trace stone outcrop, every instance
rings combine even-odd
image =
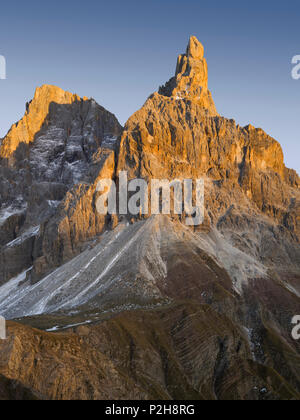
[[[41,242],[36,235],[27,235],[31,230],[40,226],[37,231],[41,236],[45,229],[44,225],[56,215],[64,198],[68,199],[67,192],[73,189],[82,190],[97,176],[104,160],[98,155],[101,147],[107,149],[111,155],[117,139],[122,129],[115,116],[96,103],[93,99],[81,98],[54,86],[45,85],[37,89],[33,99],[27,106],[26,113],[20,122],[15,124],[0,144],[0,228],[2,249],[0,253],[0,283],[7,280],[34,265],[36,259],[41,256]],[[30,236],[30,242],[23,240],[24,236]],[[98,229],[91,229],[91,234],[95,234]],[[50,235],[55,235],[51,230]]]
[[[35,93],[34,98],[31,102],[26,104],[26,112],[22,120],[12,126],[12,127],[2,142],[0,149],[0,156],[3,158],[10,158],[22,143],[28,144],[32,143],[46,121],[49,113],[49,108],[51,104],[58,104],[71,105],[75,102],[81,102],[81,98],[78,96],[65,91],[57,87],[49,85],[44,85],[41,87],[37,88]],[[83,98],[83,102],[89,99]]]
[[[191,37],[185,54],[179,56],[177,63],[175,77],[171,78],[167,84],[159,89],[159,93],[166,96],[174,98],[176,100],[186,99],[199,105],[206,109],[210,116],[218,115],[210,92],[208,89],[208,76],[207,63],[204,57],[204,48],[196,37]]]
[[[205,206],[206,210],[206,225],[215,226],[243,251],[249,252],[257,259],[276,271],[299,273],[300,262],[299,245],[300,235],[299,216],[300,196],[298,175],[293,171],[285,167],[283,153],[280,144],[261,129],[257,129],[250,125],[242,128],[233,121],[210,113],[204,103],[195,101],[192,97],[178,98],[160,90],[161,93],[155,93],[146,101],[145,105],[130,118],[126,124],[121,138],[117,172],[127,170],[130,178],[163,179],[205,178],[206,186]],[[195,53],[192,39],[184,60],[188,60],[190,56],[202,57],[202,49]]]

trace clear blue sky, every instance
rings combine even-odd
[[[93,97],[101,104],[116,114],[122,124],[143,104],[148,96],[173,75],[178,54],[184,51],[190,35],[196,35],[205,46],[209,69],[209,83],[218,111],[226,117],[233,118],[241,125],[252,124],[262,128],[282,143],[286,164],[300,172],[300,132],[299,128],[300,112],[300,80],[296,81],[291,78],[292,57],[300,53],[300,2],[295,0],[283,2],[265,0],[246,2],[229,0],[225,1],[173,0],[106,0],[38,1],[28,0],[15,2],[2,2],[0,12],[0,52],[7,60],[7,80],[0,80],[0,136],[4,136],[11,124],[23,116],[26,101],[32,98],[36,86],[46,83],[54,84],[83,96]]]

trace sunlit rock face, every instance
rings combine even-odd
[[[177,62],[175,77],[171,78],[167,83],[167,84],[159,89],[159,94],[174,98],[177,100],[187,99],[196,103],[207,110],[208,113],[213,116],[218,115],[210,92],[208,89],[208,72],[206,59],[204,57],[204,48],[196,37],[191,37],[185,54],[179,56]]]
[[[121,131],[121,127],[114,115],[105,110],[92,99],[82,98],[54,86],[44,85],[36,90],[33,100],[27,104],[24,117],[13,126],[1,143],[0,150],[0,231],[1,235],[0,243],[3,247],[0,256],[1,265],[0,282],[30,267],[41,253],[40,244],[36,245],[37,234],[31,235],[31,231],[42,233],[44,228],[36,229],[54,216],[67,193],[75,185],[88,184],[94,177],[93,167],[97,167],[99,150],[105,147],[112,155],[117,138]],[[12,242],[18,237],[19,241]]]
[[[40,131],[48,116],[51,103],[70,105],[76,101],[81,101],[79,97],[54,86],[46,85],[36,89],[34,98],[31,102],[26,104],[26,112],[22,120],[12,126],[7,135],[2,142],[0,150],[0,154],[2,158],[9,158],[17,150],[18,146],[22,143],[28,144],[34,142],[36,136]]]
[[[280,144],[261,129],[250,125],[242,127],[218,114],[208,87],[208,73],[203,46],[195,37],[191,37],[185,54],[179,55],[175,76],[163,87],[149,97],[142,108],[130,117],[123,130],[114,116],[92,101],[47,85],[38,89],[23,118],[2,141],[0,151],[0,188],[1,198],[0,221],[0,313],[9,319],[29,317],[20,321],[49,332],[42,332],[9,323],[8,341],[0,344],[0,399],[2,382],[8,389],[13,379],[20,385],[20,392],[35,398],[74,399],[124,398],[227,399],[300,399],[299,343],[291,338],[291,318],[299,311],[300,287],[300,180],[296,172],[286,168]],[[192,228],[185,226],[184,218],[174,214],[136,216],[119,214],[104,216],[96,211],[98,180],[110,179],[119,184],[119,171],[127,171],[129,179],[205,179],[205,224]]]
[[[283,153],[280,144],[261,129],[257,129],[252,126],[240,127],[236,122],[217,115],[207,87],[207,65],[203,57],[204,49],[194,36],[190,38],[186,54],[179,56],[175,78],[146,101],[145,105],[128,120],[121,138],[118,160],[118,171],[127,170],[131,178],[140,177],[148,179],[154,178],[165,179],[206,177],[219,188],[218,196],[228,196],[227,200],[223,199],[216,205],[211,205],[210,197],[207,198],[208,212],[212,214],[219,212],[218,217],[224,216],[230,200],[233,206],[238,207],[244,203],[246,214],[249,208],[269,216],[284,228],[284,232],[299,241],[299,178],[295,171],[285,168]],[[198,90],[204,95],[202,99],[197,98]],[[182,90],[188,83],[191,88]],[[222,202],[226,203],[222,209]],[[213,223],[218,221],[214,218]]]

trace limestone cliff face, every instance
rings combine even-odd
[[[94,238],[103,232],[107,226],[107,218],[97,212],[95,204],[99,194],[96,190],[98,182],[102,179],[110,179],[114,178],[115,170],[115,151],[101,148],[100,155],[93,163],[95,175],[91,184],[78,184],[68,191],[63,201],[52,218],[44,223],[42,229],[43,229],[42,240],[35,248],[36,258],[34,264],[34,276],[39,278],[54,267],[57,267],[77,254],[87,241]]]
[[[211,118],[202,106],[187,99],[178,100],[154,93],[140,110],[135,113],[127,122],[121,141],[119,161],[120,168],[127,165],[135,176],[139,170],[145,175],[149,174],[166,176],[172,174],[186,176],[190,174],[209,174],[215,179],[243,176],[242,171],[246,166],[257,172],[276,172],[284,180],[285,167],[284,167],[282,150],[279,144],[260,129],[256,129],[250,126],[243,128],[236,125],[235,121],[216,116]]]
[[[89,183],[95,179],[103,165],[103,157],[99,157],[100,148],[108,149],[105,156],[112,155],[116,140],[122,129],[115,116],[96,103],[93,99],[81,98],[54,86],[45,85],[37,89],[33,100],[27,106],[26,113],[20,122],[13,126],[1,143],[0,152],[0,242],[2,248],[0,252],[0,282],[8,279],[35,264],[35,260],[43,255],[40,239],[43,235],[45,224],[56,215],[63,199],[70,200],[66,194],[76,185],[75,190],[79,200],[78,191],[83,191]],[[82,217],[84,228],[93,236],[98,230],[89,223],[84,213]],[[91,208],[89,214],[97,216]],[[51,232],[52,238],[55,232]],[[78,237],[74,235],[76,242]],[[70,192],[69,196],[75,193]]]
[[[203,56],[203,46],[192,36],[187,47],[187,53],[179,57],[175,77],[156,93],[149,98],[143,107],[128,120],[121,138],[117,172],[126,169],[132,178],[136,177],[166,179],[199,177],[203,176],[222,184],[224,191],[235,189],[245,195],[252,205],[257,206],[259,210],[275,219],[283,226],[288,227],[286,221],[296,205],[299,201],[299,176],[285,167],[283,154],[280,144],[261,129],[257,129],[250,125],[241,127],[231,120],[218,116],[207,87],[207,66]],[[292,231],[299,233],[299,225],[294,214]]]
[[[296,172],[285,167],[281,145],[263,131],[252,126],[240,127],[236,122],[217,115],[205,101],[196,100],[193,89],[183,95],[177,95],[181,81],[186,77],[188,67],[196,89],[202,87],[204,92],[207,86],[206,64],[202,62],[203,50],[198,42],[191,37],[186,55],[179,58],[176,78],[158,93],[154,93],[146,102],[144,106],[131,117],[125,126],[120,142],[117,172],[127,170],[130,178],[161,179],[205,178],[205,197],[206,217],[203,229],[215,227],[237,247],[265,265],[267,270],[275,270],[283,278],[289,277],[288,272],[294,278],[299,278],[300,266],[300,253],[299,249],[300,233],[300,180]]]
[[[48,116],[51,103],[59,104],[70,105],[77,101],[81,102],[81,98],[75,94],[72,94],[54,86],[48,85],[44,85],[41,87],[37,88],[33,99],[30,103],[26,103],[26,112],[22,120],[12,126],[9,132],[2,142],[0,149],[0,158],[9,158],[17,150],[18,146],[22,143],[28,144],[34,141],[36,135],[40,131]],[[84,102],[88,98],[83,98]]]

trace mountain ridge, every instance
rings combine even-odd
[[[51,86],[42,87],[26,113],[14,140],[11,132],[0,148],[0,313],[19,322],[9,324],[9,344],[0,342],[0,375],[19,383],[34,395],[56,399],[78,398],[87,399],[115,398],[284,399],[300,399],[300,344],[291,337],[291,320],[299,308],[300,285],[300,180],[296,172],[285,167],[282,149],[279,143],[263,131],[250,125],[242,127],[218,114],[208,87],[208,75],[203,46],[195,37],[191,37],[185,54],[179,55],[175,74],[166,85],[150,96],[142,107],[121,127],[114,115],[87,98],[82,99]],[[100,194],[97,190],[99,180],[108,178],[118,184],[121,171],[126,171],[129,179],[205,179],[205,217],[203,225],[191,228],[184,225],[184,215],[106,215],[98,214],[95,203]],[[80,371],[72,352],[94,360]],[[63,356],[67,368],[54,369],[55,362],[49,362],[49,353],[54,360]],[[44,371],[52,372],[51,380],[40,373]],[[41,345],[44,339],[49,343],[47,349]],[[36,127],[34,136],[27,126]],[[36,112],[38,100],[44,105]],[[33,123],[27,122],[33,110]],[[39,344],[33,345],[36,336]]]

